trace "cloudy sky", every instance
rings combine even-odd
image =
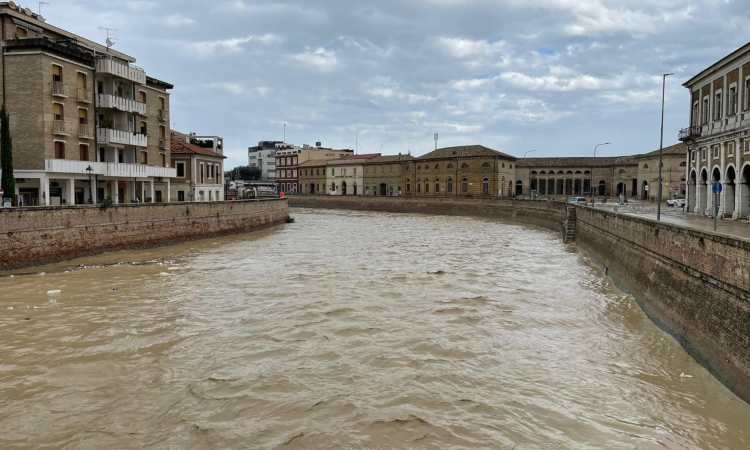
[[[423,154],[432,148],[434,131],[440,134],[440,146],[479,143],[520,156],[532,149],[535,156],[589,155],[595,143],[613,141],[604,154],[630,154],[658,148],[661,73],[674,72],[667,94],[666,144],[674,143],[678,129],[687,125],[689,99],[681,84],[704,67],[750,40],[750,13],[745,0],[382,0],[369,2],[352,0],[153,0],[126,1],[94,0],[49,0],[42,10],[49,22],[103,43],[106,34],[100,27],[115,28],[116,48],[135,56],[150,75],[173,83],[172,128],[225,136],[230,166],[246,163],[246,148],[260,140],[282,139],[283,123],[287,123],[287,141],[298,144],[321,141],[328,146],[353,148],[359,135],[359,152]]]

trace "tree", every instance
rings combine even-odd
[[[261,178],[262,174],[260,169],[256,167],[244,166],[240,166],[233,169],[231,173],[231,178],[234,180],[238,180],[249,181],[258,180]]]
[[[2,189],[7,197],[9,197],[15,201],[15,193],[16,183],[14,175],[12,152],[12,141],[10,135],[9,118],[4,105],[0,110],[0,169],[2,169]]]

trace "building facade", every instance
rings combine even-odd
[[[687,158],[687,146],[683,144],[677,144],[663,149],[662,158],[662,201],[677,198],[686,198],[687,192],[686,174]],[[638,165],[638,185],[640,189],[640,199],[655,202],[658,197],[659,167],[659,150],[635,157]]]
[[[225,193],[224,184],[224,155],[218,152],[219,148],[215,145],[219,140],[198,137],[193,134],[187,135],[176,132],[171,132],[171,142],[172,166],[176,172],[176,177],[171,187],[171,196],[174,201],[183,202],[200,202],[223,201]]]
[[[260,141],[257,146],[248,148],[248,166],[252,168],[256,168],[260,170],[261,174],[262,181],[276,181],[277,177],[276,168],[276,155],[277,151],[294,149],[292,145],[278,141]]]
[[[95,203],[109,198],[114,203],[169,201],[169,185],[176,172],[169,167],[170,153],[168,137],[170,84],[148,76],[144,70],[134,65],[134,58],[51,25],[40,16],[11,2],[0,2],[0,22],[4,52],[0,61],[2,80],[1,95],[9,114],[18,200],[22,205],[43,205]]]
[[[322,148],[319,143],[315,147],[306,145],[302,147],[295,146],[291,148],[277,150],[276,155],[276,180],[279,186],[280,191],[289,194],[293,194],[302,193],[303,191],[299,176],[300,165],[308,161],[312,161],[316,160],[320,161],[346,157],[353,155],[353,151],[348,149],[338,150],[327,148]]]
[[[508,197],[513,195],[515,184],[516,157],[479,145],[471,145],[438,149],[410,161],[410,169],[403,183],[404,195],[422,197],[460,196],[465,197]]]
[[[369,196],[403,196],[405,183],[411,173],[412,167],[413,157],[409,155],[400,155],[378,156],[368,160],[363,166],[364,195]]]
[[[717,210],[720,217],[741,218],[750,217],[750,42],[711,65],[683,84],[690,92],[690,126],[680,131],[680,137],[688,146],[688,159],[685,174],[687,181],[687,204],[689,210],[698,214],[713,216]],[[718,195],[713,193],[715,184],[722,188]]]

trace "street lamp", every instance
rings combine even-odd
[[[92,175],[93,169],[90,164],[86,169],[85,169],[88,174],[90,183],[89,186],[90,195],[89,196],[89,203],[93,205],[93,193],[94,185],[93,187]]]
[[[593,174],[595,166],[595,162],[594,160],[594,164],[591,169],[590,180],[590,187],[592,199],[592,208],[595,204],[595,198],[593,182],[594,180]],[[605,143],[601,143],[594,146],[594,158],[596,158],[598,149],[603,146],[609,145],[613,144],[610,142],[603,142]]]
[[[533,150],[529,150],[524,153],[524,155],[523,159],[527,159],[526,158],[529,153],[533,153],[537,151],[535,149]],[[531,174],[530,172],[529,181],[529,190],[531,190]]]
[[[661,114],[661,127],[658,172],[658,186],[657,209],[657,221],[660,221],[661,217],[661,207],[663,191],[663,176],[662,172],[663,158],[663,147],[664,125],[665,103],[665,95],[666,81],[667,77],[674,75],[673,73],[665,73],[663,76],[662,97]]]

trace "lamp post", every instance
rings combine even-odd
[[[93,193],[94,185],[93,187],[92,175],[93,169],[90,164],[86,169],[85,169],[88,174],[89,178],[89,195],[89,203],[93,205]]]
[[[592,208],[595,204],[595,198],[593,182],[594,180],[593,174],[595,166],[596,165],[594,165],[591,170],[590,179],[590,187],[592,199]],[[598,149],[603,146],[610,145],[611,145],[611,142],[606,142],[595,145],[594,150],[594,158],[596,158]]]
[[[663,175],[662,171],[663,159],[663,145],[664,125],[665,103],[665,98],[666,78],[674,74],[670,73],[665,73],[663,76],[662,95],[661,116],[660,146],[659,152],[658,175],[658,186],[657,209],[657,221],[660,221],[661,217],[661,207],[663,191]]]

